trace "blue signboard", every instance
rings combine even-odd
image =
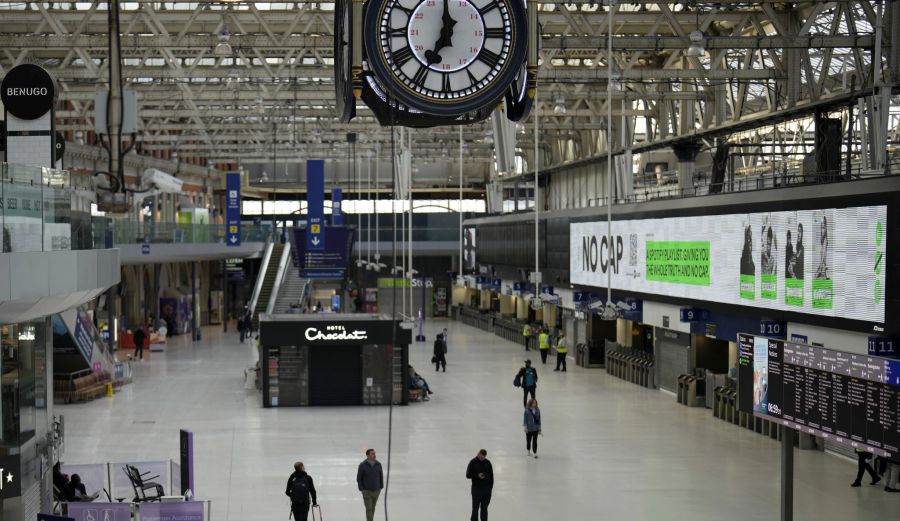
[[[151,249],[149,241],[145,238],[144,242],[142,244],[141,249],[142,255],[148,255],[151,253]]]
[[[339,188],[333,188],[332,193],[332,225],[343,225],[342,199],[342,190]]]
[[[324,200],[324,160],[307,160],[307,194],[308,212],[306,240],[306,252],[325,250]]]
[[[228,172],[226,176],[226,246],[236,247],[241,244],[240,233],[241,198],[240,196],[241,176],[240,172]]]
[[[887,360],[885,368],[884,382],[891,385],[900,386],[900,361],[894,360]]]
[[[93,349],[93,339],[90,332],[90,322],[86,317],[82,317],[80,313],[77,313],[75,319],[75,330],[73,336],[77,347],[86,361],[90,362]]]
[[[546,285],[541,287],[540,292],[542,294],[546,294],[553,295],[554,293],[554,287],[552,286]]]
[[[304,277],[320,279],[340,279],[344,277],[348,266],[348,261],[352,247],[353,230],[342,226],[329,226],[327,235],[324,231],[320,234],[324,239],[318,249],[298,251],[299,267]],[[309,230],[294,228],[295,237],[294,244],[299,245],[309,245]]]
[[[792,333],[791,336],[790,341],[794,343],[801,344],[805,344],[803,345],[809,344],[809,340],[808,337],[809,336]]]
[[[882,357],[893,357],[897,354],[894,349],[893,343],[893,339],[889,337],[877,336],[868,336],[868,354],[870,355]]]
[[[502,287],[502,279],[500,278],[493,278],[492,281],[492,287],[498,290]]]

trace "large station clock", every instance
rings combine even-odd
[[[364,20],[364,38],[368,65],[377,80],[397,100],[410,107],[429,114],[444,116],[457,116],[498,103],[522,69],[527,45],[527,17],[523,0],[368,0]]]

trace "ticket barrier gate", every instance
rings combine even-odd
[[[644,387],[655,388],[655,365],[653,359],[645,353],[635,352],[620,346],[614,349],[608,349],[606,361],[607,372],[616,377]]]
[[[679,403],[691,407],[698,407],[705,406],[705,379],[692,374],[682,374],[677,379],[678,386],[677,393],[677,398]]]

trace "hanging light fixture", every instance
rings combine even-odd
[[[702,57],[705,53],[705,36],[699,29],[691,32],[689,36],[691,43],[687,50],[686,55],[689,57]]]
[[[562,93],[558,93],[553,100],[555,104],[553,110],[554,114],[561,115],[566,114],[567,110],[565,103],[565,97]]]
[[[227,16],[223,14],[221,30],[219,31],[218,36],[219,43],[214,47],[214,54],[217,56],[231,56],[233,53],[233,49],[229,42],[231,35],[228,28],[228,23]]]

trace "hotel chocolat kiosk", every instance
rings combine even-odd
[[[403,404],[408,403],[407,365],[411,331],[400,328],[400,322],[376,314],[308,314],[260,315],[259,329],[262,401],[263,407],[342,405],[374,405]],[[390,347],[396,334],[396,345]]]

